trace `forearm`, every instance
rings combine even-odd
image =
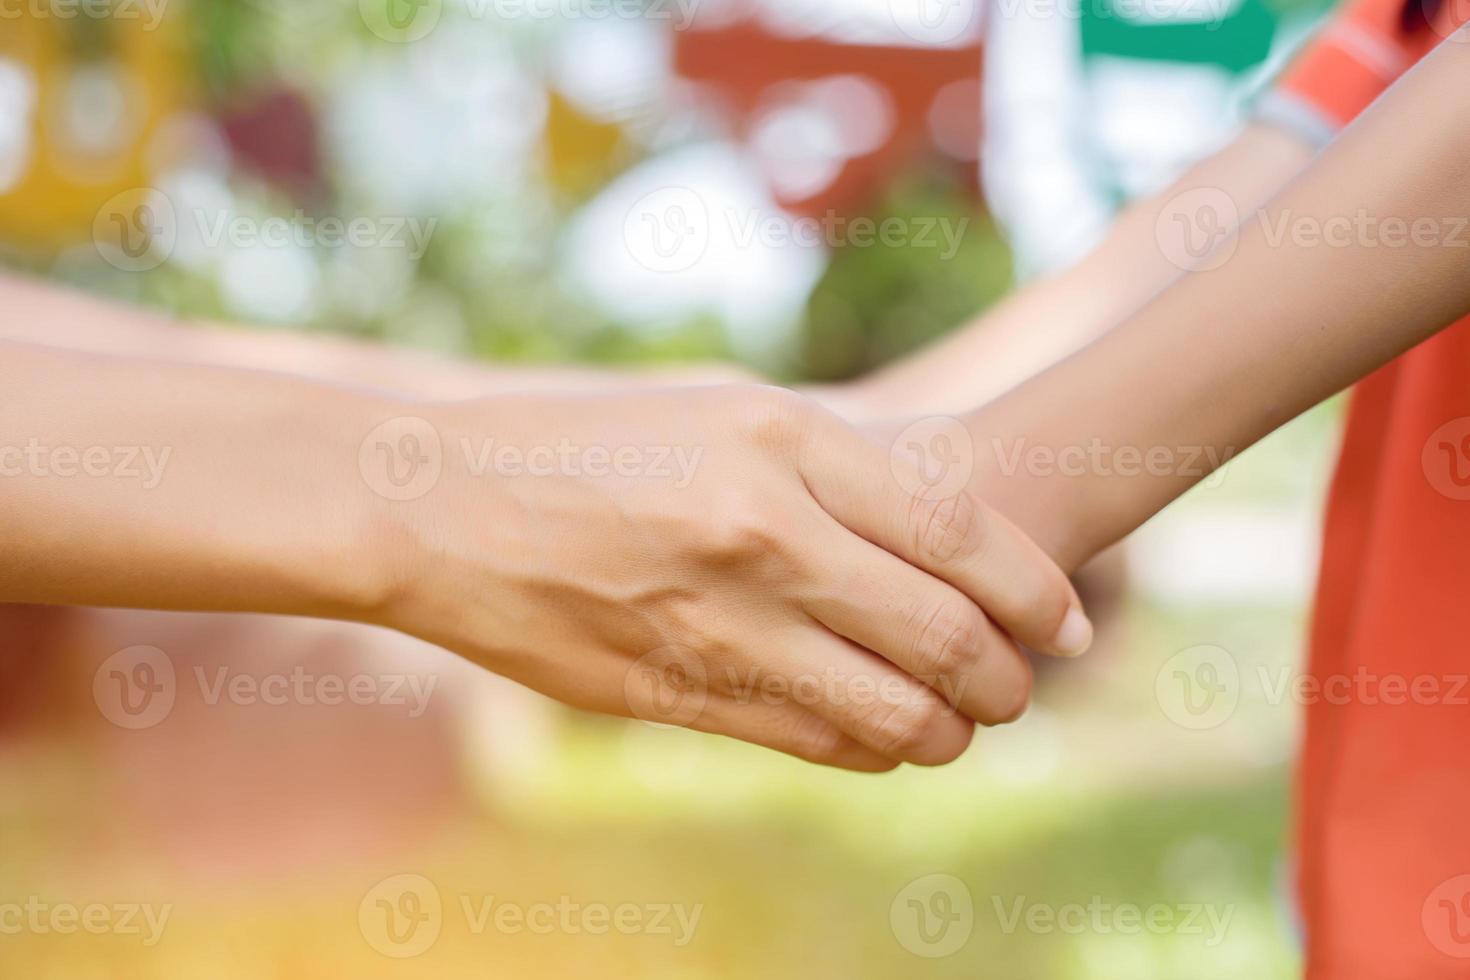
[[[1213,270],[1187,273],[1130,320],[1081,352],[970,417],[981,481],[989,498],[1071,565],[1127,533],[1205,475],[1200,461],[1222,460],[1470,311],[1470,247],[1452,233],[1458,216],[1470,215],[1470,134],[1463,125],[1470,103],[1463,80],[1470,67],[1470,50],[1447,43],[1406,78],[1259,214],[1247,214],[1229,259]],[[1433,224],[1445,234],[1388,247],[1388,230],[1331,244],[1292,232],[1362,215]],[[1014,452],[1018,444],[1057,452],[1067,447],[1099,447],[1110,465],[1087,464],[1082,475],[1025,472],[1035,458]],[[1174,465],[1121,474],[1119,450],[1138,458],[1171,459]],[[1193,452],[1195,467],[1181,464]]]
[[[373,498],[357,473],[358,445],[379,418],[402,413],[373,398],[276,375],[90,356],[0,342],[0,552],[0,601],[207,610],[255,611],[350,618],[380,602],[393,583]]]
[[[561,366],[510,367],[441,356],[410,348],[331,335],[256,329],[234,329],[216,324],[178,321],[48,284],[0,273],[0,339],[87,352],[188,363],[276,371],[413,396],[448,400],[480,397],[502,391],[591,390],[659,384],[732,382],[747,379],[734,367],[670,369],[666,372],[621,372],[604,368]]]
[[[1103,245],[1071,270],[1024,287],[968,326],[860,382],[862,401],[882,415],[956,412],[987,402],[1088,344],[1141,307],[1174,279],[1180,269],[1167,258],[1158,241],[1160,213],[1177,196],[1195,188],[1221,188],[1244,208],[1256,208],[1308,163],[1312,150],[1303,140],[1275,127],[1260,125],[1247,130],[1225,150],[1194,167],[1166,192],[1132,206],[1120,216]]]

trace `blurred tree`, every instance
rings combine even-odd
[[[820,380],[839,380],[863,373],[920,346],[986,308],[1009,290],[1013,278],[1010,253],[989,216],[977,211],[974,196],[955,179],[931,171],[914,174],[896,183],[870,217],[877,224],[893,218],[903,222],[907,244],[891,246],[876,238],[871,245],[836,248],[828,270],[815,289],[808,306],[808,321],[800,344],[799,367],[801,374]]]

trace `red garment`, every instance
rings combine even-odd
[[[1468,318],[1408,352],[1361,383],[1353,394],[1343,448],[1329,499],[1310,655],[1311,677],[1351,695],[1310,699],[1296,798],[1300,897],[1307,934],[1307,976],[1313,980],[1430,980],[1470,977],[1470,722],[1470,324]],[[1403,0],[1355,0],[1290,70],[1276,96],[1333,128],[1343,127],[1470,15],[1463,0],[1451,0],[1428,21],[1419,2],[1406,14]]]

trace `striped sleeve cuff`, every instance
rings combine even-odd
[[[1301,139],[1314,148],[1320,150],[1333,140],[1340,130],[1339,124],[1309,101],[1285,89],[1277,89],[1266,94],[1256,106],[1255,117],[1257,121],[1279,128]]]

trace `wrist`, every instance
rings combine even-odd
[[[391,626],[403,623],[431,549],[428,531],[434,524],[435,491],[445,477],[448,443],[441,438],[440,406],[347,396],[309,437],[323,450],[309,454],[324,461],[313,479],[304,482],[309,511],[298,516],[302,532],[281,571],[303,603],[297,614]]]
[[[1093,489],[1090,475],[1065,473],[1054,464],[1060,448],[1031,434],[1045,431],[1039,419],[1023,421],[1023,412],[1007,410],[1007,398],[968,412],[960,418],[971,438],[974,463],[970,486],[973,492],[1032,538],[1064,571],[1073,572],[1109,542],[1097,540],[1094,532],[1103,524],[1089,513]]]

